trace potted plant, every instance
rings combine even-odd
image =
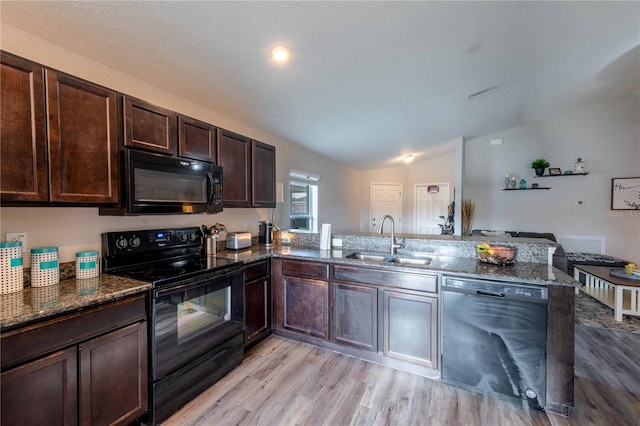
[[[531,167],[534,169],[537,176],[541,176],[544,174],[544,170],[548,167],[549,167],[550,163],[546,160],[542,158],[540,158],[533,161]]]

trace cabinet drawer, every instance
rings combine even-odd
[[[269,276],[269,264],[270,260],[263,260],[254,262],[246,266],[245,273],[245,281],[246,283],[262,278]]]
[[[2,349],[1,358],[2,370],[9,368],[18,364],[69,346],[132,323],[146,319],[146,309],[145,294],[89,309],[3,333],[0,345]]]
[[[325,280],[329,280],[329,268],[327,264],[312,262],[285,260],[282,263],[282,274],[284,275],[314,278]]]
[[[390,271],[378,269],[336,265],[334,268],[334,280],[341,281],[378,285],[389,287],[401,288],[418,291],[435,293],[438,291],[437,280],[437,276],[418,272],[404,272]]]

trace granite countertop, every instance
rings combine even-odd
[[[39,287],[29,286],[18,292],[0,295],[0,328],[3,330],[60,314],[105,303],[147,291],[151,288],[151,284],[136,280],[104,274],[96,278],[86,279],[65,279],[54,285]]]
[[[461,277],[491,279],[538,285],[554,285],[580,287],[580,283],[549,264],[521,262],[506,267],[480,263],[475,258],[446,256],[433,256],[429,265],[394,264],[367,260],[350,259],[346,257],[356,251],[351,249],[335,250],[325,250],[279,245],[268,247],[261,245],[254,245],[247,249],[237,251],[231,250],[218,251],[217,256],[240,261],[247,263],[272,257],[302,259],[332,263],[349,264],[356,266],[369,266],[398,271],[417,270],[434,272]],[[7,329],[64,313],[108,302],[144,292],[151,288],[151,283],[105,274],[101,274],[98,278],[81,280],[73,278],[62,280],[59,284],[42,287],[27,287],[23,290],[15,293],[0,295],[0,329]]]
[[[313,248],[303,248],[280,245],[269,247],[258,245],[247,249],[238,251],[226,250],[218,252],[217,256],[243,261],[245,263],[269,257],[292,258],[362,266],[373,266],[395,271],[410,270],[420,270],[473,278],[491,279],[538,285],[553,285],[575,287],[580,287],[581,284],[568,275],[548,264],[541,263],[519,262],[514,265],[501,266],[477,262],[476,258],[441,256],[433,256],[429,265],[399,264],[346,258],[356,250],[349,249],[337,250],[321,250]]]

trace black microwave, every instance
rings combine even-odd
[[[222,186],[222,168],[212,163],[146,152],[126,148],[123,153],[124,161],[122,187],[122,208],[118,209],[100,208],[100,214],[152,215],[161,214],[192,214],[217,213],[223,211]]]

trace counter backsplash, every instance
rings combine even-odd
[[[464,239],[452,236],[413,236],[395,237],[401,242],[404,238],[405,247],[398,250],[398,253],[409,252],[418,252],[441,256],[472,258],[476,258],[476,245],[481,242],[517,248],[516,261],[549,264],[549,247],[557,247],[557,244],[551,241],[537,241],[530,239],[498,239],[487,237],[469,237]],[[351,251],[359,250],[364,251],[385,252],[389,250],[390,239],[389,235],[349,234],[332,234],[332,239],[342,239],[342,250]],[[276,235],[276,240],[282,242],[283,236],[288,236],[292,247],[315,248],[320,247],[320,233],[305,233],[281,232]],[[340,249],[338,246],[333,249]]]
[[[76,274],[75,267],[75,262],[64,262],[59,264],[60,274],[60,281],[71,278],[75,278]],[[31,285],[31,268],[23,268],[23,287],[27,287]]]

